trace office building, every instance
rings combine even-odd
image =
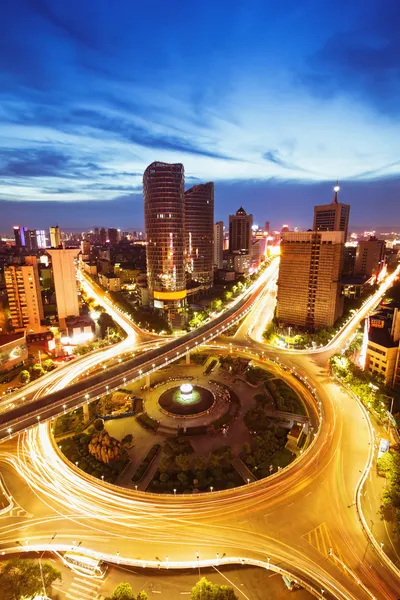
[[[18,247],[25,247],[26,245],[26,237],[27,227],[15,226],[13,228],[15,240],[15,246]]]
[[[79,252],[79,248],[69,249],[60,248],[48,250],[47,253],[51,256],[53,276],[55,288],[57,309],[59,322],[61,328],[65,328],[65,318],[72,316],[78,316],[79,312],[78,293],[77,288],[75,259]]]
[[[223,256],[224,234],[224,225],[222,221],[219,221],[214,224],[214,266],[218,269],[222,269],[223,265]]]
[[[340,188],[337,184],[334,189],[334,197],[331,204],[314,206],[314,217],[313,230],[318,231],[343,231],[345,234],[345,241],[347,240],[350,209],[350,205],[338,202],[338,193]]]
[[[47,246],[46,234],[45,230],[36,230],[37,244],[39,249],[40,248],[46,248]]]
[[[344,232],[310,232],[286,232],[282,234],[280,264],[278,282],[277,307],[277,316],[280,322],[284,324],[298,326],[311,330],[332,326],[343,313],[343,298],[340,293],[340,280],[343,264]]]
[[[400,350],[399,346],[400,338],[400,306],[398,305],[381,306],[377,312],[367,319],[367,331],[368,339],[365,368],[373,375],[380,375],[383,379],[385,386],[392,388],[400,388]]]
[[[25,235],[26,247],[30,250],[37,250],[38,248],[38,243],[37,234],[36,230],[27,230]]]
[[[183,325],[186,302],[185,245],[184,227],[185,223],[184,209],[185,205],[184,194],[184,168],[182,164],[170,164],[159,162],[155,162],[148,166],[144,174],[143,180],[145,225],[147,240],[146,252],[148,285],[151,304],[157,309],[161,310],[165,317],[177,326]]]
[[[61,234],[59,226],[57,225],[58,226],[53,226],[49,228],[50,238],[50,242],[51,248],[58,248],[61,244]]]
[[[357,247],[354,272],[356,276],[363,276],[369,278],[373,276],[378,276],[385,263],[385,240],[380,240],[373,236],[372,236],[367,240],[359,241]]]
[[[99,234],[99,238],[100,244],[104,245],[105,244],[107,240],[107,236],[106,231],[104,227],[103,226],[100,230]]]
[[[108,242],[113,245],[115,245],[118,243],[119,239],[119,232],[117,229],[113,228],[109,228],[108,231]]]
[[[44,318],[37,261],[36,256],[26,256],[24,265],[12,265],[4,268],[4,273],[12,326],[17,331],[27,330],[29,332],[38,333],[43,330],[41,322]]]
[[[85,258],[89,257],[90,253],[91,247],[90,241],[86,240],[83,240],[81,243],[81,249],[82,257]]]
[[[265,221],[264,228],[264,233],[269,234],[270,232],[270,223],[269,221]]]
[[[252,235],[253,215],[247,215],[246,211],[241,206],[235,215],[229,215],[229,249],[230,253],[235,253],[237,252],[251,255]]]
[[[205,184],[196,185],[186,191],[184,195],[184,210],[185,220],[184,224],[185,242],[186,267],[189,278],[202,284],[207,287],[211,287],[213,280],[213,261],[214,257],[213,244],[214,208],[214,184],[210,182]]]

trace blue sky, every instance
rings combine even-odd
[[[400,4],[395,0],[329,0],[235,1],[171,2],[122,0],[15,0],[3,3],[0,26],[0,231],[16,223],[34,227],[47,226],[55,220],[63,227],[104,225],[139,229],[143,222],[142,173],[151,161],[184,162],[187,185],[215,180],[216,219],[224,219],[241,204],[255,215],[256,221],[270,220],[276,227],[285,222],[302,227],[310,226],[313,204],[331,201],[333,183],[337,178],[342,182],[341,200],[352,204],[352,224],[362,226],[400,226]]]

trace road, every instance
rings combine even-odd
[[[286,570],[312,587],[319,597],[359,600],[366,598],[393,599],[400,597],[400,579],[385,558],[368,539],[361,525],[358,497],[359,484],[369,463],[371,446],[371,428],[365,412],[328,374],[324,354],[291,354],[279,352],[279,360],[287,369],[293,369],[306,378],[305,394],[313,387],[322,405],[322,423],[313,443],[300,459],[281,472],[265,480],[232,490],[192,496],[160,496],[116,488],[89,477],[63,462],[52,442],[46,424],[31,429],[24,434],[4,441],[1,448],[4,479],[15,502],[28,512],[25,516],[4,515],[0,518],[1,550],[6,553],[16,551],[21,545],[29,549],[43,549],[56,532],[52,547],[61,550],[74,547],[81,541],[80,549],[120,564],[164,567],[187,566],[204,568],[209,565],[239,562],[263,565],[271,570]],[[243,311],[257,308],[258,294],[244,301],[240,313],[225,315],[225,321],[207,325],[206,342],[243,317]],[[276,361],[276,353],[240,337],[232,342],[237,350],[256,360],[259,353]],[[166,344],[157,352],[160,363],[177,351]],[[198,330],[184,341],[190,348],[200,342]],[[351,336],[353,325],[349,325],[346,335]],[[340,343],[347,343],[344,335]]]

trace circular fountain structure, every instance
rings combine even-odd
[[[215,396],[211,391],[203,387],[197,385],[193,385],[189,383],[183,383],[183,384],[171,387],[162,392],[158,400],[159,405],[163,411],[176,417],[180,417],[197,416],[210,410],[215,405]]]

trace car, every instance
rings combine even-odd
[[[65,362],[68,362],[76,358],[74,355],[68,355],[70,356],[66,356],[64,359]]]

